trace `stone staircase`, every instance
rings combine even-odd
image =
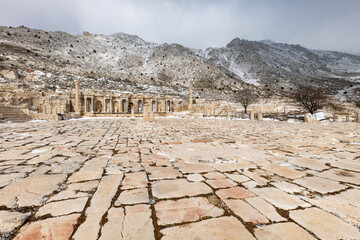
[[[0,105],[0,120],[4,119],[3,118],[8,122],[23,122],[31,120],[30,116],[23,112],[20,107],[14,106],[8,106],[1,104]]]

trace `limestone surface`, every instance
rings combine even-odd
[[[358,123],[295,123],[264,121],[242,121],[226,119],[155,117],[155,122],[144,122],[139,119],[113,118],[106,119],[98,117],[66,121],[49,121],[0,124],[0,239],[98,239],[102,240],[113,239],[249,239],[253,240],[278,239],[360,239],[358,227],[360,223],[360,156],[359,152],[360,130]]]

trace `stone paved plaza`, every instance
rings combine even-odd
[[[65,121],[33,122],[14,124],[0,124],[0,239],[74,239],[78,240],[149,239],[228,239],[288,240],[327,239],[360,239],[360,125],[356,123],[297,123],[202,119],[182,119],[162,118],[153,123],[126,119],[104,119]]]

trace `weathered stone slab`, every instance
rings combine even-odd
[[[46,202],[52,202],[62,200],[78,198],[88,197],[90,194],[88,193],[75,191],[69,190],[64,190],[66,191],[62,191],[50,197],[50,199]]]
[[[247,170],[246,170],[242,173],[246,176],[252,179],[258,183],[259,183],[261,187],[262,186],[267,185],[269,181],[266,179],[253,172],[251,172]]]
[[[74,239],[81,239],[79,240],[85,239],[89,240],[93,239],[97,239],[100,228],[100,224],[101,219],[104,214],[108,209],[110,207],[111,201],[113,197],[117,191],[122,179],[123,175],[107,175],[102,178],[96,191],[93,196],[91,200],[90,205],[86,210],[85,214],[87,219],[79,226],[77,230],[73,236]]]
[[[346,161],[342,160],[344,161],[334,161],[330,162],[330,165],[334,167],[342,168],[342,169],[355,171],[360,172],[360,162],[352,161]]]
[[[139,189],[134,189],[121,192],[120,196],[119,197],[115,203],[116,206],[131,204],[148,203],[149,203],[149,199],[148,190],[147,188],[141,188]]]
[[[186,164],[179,165],[179,170],[183,173],[201,173],[214,171],[214,169],[210,166],[206,164],[194,163],[196,164],[190,164],[184,163]]]
[[[73,227],[77,222],[77,221],[81,214],[73,214],[71,215],[58,217],[54,218],[50,218],[26,224],[26,225],[21,228],[19,234],[13,240],[32,240],[36,239],[59,240],[68,240],[73,232]]]
[[[288,182],[283,181],[281,182],[272,182],[271,185],[273,185],[281,190],[292,194],[295,193],[299,193],[306,189],[304,188],[299,186]]]
[[[326,196],[321,198],[319,197],[307,200],[310,202],[310,203],[328,212],[335,214],[340,217],[345,221],[352,224],[356,225],[360,225],[360,207],[355,204],[353,204],[353,201],[359,201],[360,197],[360,194],[354,199],[350,202],[342,198],[340,194],[336,195],[334,195]]]
[[[123,224],[125,216],[124,209],[122,208],[111,208],[108,212],[107,218],[108,220],[105,224],[101,229],[101,235],[99,239],[100,240],[109,240],[113,239],[122,240],[123,238]]]
[[[201,182],[205,180],[200,174],[188,174],[190,175],[186,175],[187,180],[193,182]]]
[[[87,202],[88,198],[86,197],[84,198],[73,199],[61,201],[48,203],[44,205],[36,212],[35,216],[38,217],[49,214],[50,215],[54,217],[56,216],[65,215],[72,213],[82,212]]]
[[[355,184],[359,184],[360,182],[360,173],[350,171],[339,169],[330,169],[328,170],[327,170],[318,174],[319,177],[326,178],[332,180],[349,183]]]
[[[199,239],[203,239],[230,240],[256,240],[246,229],[241,222],[231,215],[230,217],[225,217],[215,218],[185,225],[162,229],[161,232],[165,236],[161,240],[168,240]]]
[[[230,179],[236,182],[240,183],[245,182],[250,180],[249,178],[243,175],[239,174],[233,174],[225,173],[226,176]]]
[[[74,183],[67,185],[67,190],[79,191],[86,192],[90,192],[96,189],[99,183],[99,181],[97,180],[92,180],[94,181],[90,181],[78,183]]]
[[[2,210],[4,211],[0,211],[0,236],[4,236],[9,233],[13,231],[16,228],[21,226],[28,217],[29,217],[30,213],[27,213],[13,212]]]
[[[294,209],[298,207],[310,207],[310,205],[296,197],[297,196],[290,195],[276,188],[271,187],[267,187],[265,188],[257,188],[251,189],[251,191],[277,207],[285,210]]]
[[[159,202],[155,204],[156,215],[158,219],[158,225],[165,225],[179,223],[195,221],[205,217],[216,217],[221,215],[225,212],[222,209],[218,208],[208,202],[207,198],[199,197],[197,198],[189,198],[172,201],[173,200],[163,201]]]
[[[145,168],[148,173],[149,173],[149,179],[152,180],[168,179],[172,179],[183,176],[182,175],[182,174],[173,168],[171,167],[160,167],[148,166]]]
[[[255,230],[255,235],[258,240],[280,240],[278,239],[285,240],[315,240],[315,238],[313,237],[306,231],[297,225],[291,222],[286,222],[288,223],[280,223],[264,226],[257,227]]]
[[[108,158],[106,157],[99,157],[87,161],[84,165],[79,171],[72,174],[68,180],[69,183],[87,181],[99,179],[101,178],[103,174],[103,170],[108,162]]]
[[[320,171],[330,168],[324,164],[328,163],[327,162],[323,160],[318,160],[306,158],[295,158],[288,161],[292,164],[295,165],[302,167],[308,168],[314,170]]]
[[[243,221],[252,223],[253,224],[264,224],[269,222],[269,220],[263,215],[258,211],[255,209],[250,205],[246,203],[242,200],[234,200],[230,199],[232,200],[223,200],[226,204],[234,213],[235,214],[240,217]]]
[[[152,192],[153,196],[154,196],[161,199],[181,197],[188,196],[194,196],[198,195],[205,194],[212,192],[211,188],[209,187],[205,184],[201,182],[189,182],[184,179],[177,179],[173,180],[164,180],[158,181],[152,184]]]
[[[251,197],[255,196],[253,193],[244,188],[240,187],[235,187],[233,188],[223,189],[216,191],[216,195],[217,195],[222,199],[227,199],[231,198],[238,199]]]
[[[262,168],[266,170],[272,172],[280,176],[291,179],[295,179],[300,178],[306,176],[306,173],[301,172],[287,167],[276,164],[270,164]]]
[[[155,239],[154,233],[154,229],[151,217],[151,211],[149,205],[145,205],[141,204],[142,205],[128,206],[125,209],[125,218],[123,228],[122,235],[124,239],[134,239],[151,240]]]
[[[245,160],[241,162],[229,163],[218,163],[212,164],[212,167],[221,172],[230,172],[243,169],[251,168],[255,168],[257,166],[248,161]]]
[[[355,227],[348,224],[336,217],[318,208],[307,208],[309,209],[291,211],[289,215],[293,220],[302,226],[306,229],[314,233],[318,237],[325,240],[350,239],[360,239],[360,234],[359,230]]]
[[[327,179],[316,177],[306,177],[304,178],[298,179],[294,181],[294,182],[311,190],[314,191],[324,194],[339,191],[344,189],[347,188],[346,186],[339,183],[339,182]]]
[[[228,188],[236,186],[238,184],[236,184],[232,181],[229,179],[215,179],[213,180],[207,180],[206,183],[208,183],[212,188],[217,189],[224,188]]]
[[[140,188],[144,188],[147,187],[148,180],[145,172],[137,172],[135,173],[127,173],[126,172],[125,177],[122,183],[121,189],[125,190],[126,189]]]
[[[58,189],[60,184],[65,180],[66,175],[62,174],[56,174],[54,175],[44,175],[27,177],[11,183],[5,187],[0,190],[0,205],[4,205],[8,207],[20,206],[21,207],[37,205],[41,205],[43,202],[43,197],[49,194]]]
[[[279,215],[274,207],[263,199],[259,197],[253,197],[251,198],[246,198],[245,200],[270,220],[273,222],[278,222],[285,221],[288,220],[284,218]]]
[[[227,177],[223,174],[219,172],[208,172],[210,173],[206,173],[204,176],[205,178],[210,179],[223,179]]]

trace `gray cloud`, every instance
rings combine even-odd
[[[59,30],[75,34],[79,34],[86,30],[95,33],[110,34],[120,32],[137,35],[148,41],[158,42],[179,43],[189,47],[200,48],[225,46],[229,41],[236,37],[252,40],[270,39],[277,42],[294,43],[315,49],[325,49],[343,51],[353,53],[360,53],[360,31],[358,30],[360,21],[360,0],[304,0],[300,1],[290,0],[194,0],[104,0],[100,1],[92,0],[64,0],[60,1],[46,0],[1,0],[0,6],[0,25],[19,26],[20,25],[52,31]]]

